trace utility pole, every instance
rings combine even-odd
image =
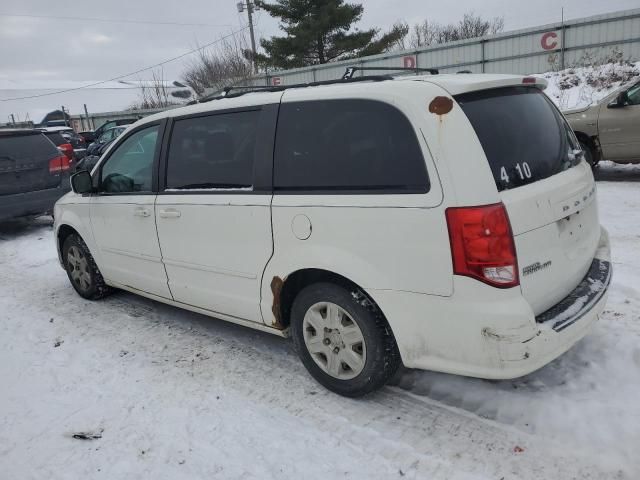
[[[561,12],[561,70],[565,70],[565,47],[566,31],[564,19],[564,7],[562,7]]]
[[[84,104],[84,109],[86,121],[86,129],[89,130],[93,130],[95,129],[92,124],[90,124],[89,116],[88,113],[87,106],[88,105]]]
[[[248,19],[250,32],[250,37],[252,52],[252,60],[254,72],[258,73],[257,67],[256,56],[256,47],[254,31],[253,18],[253,14],[254,10],[258,10],[259,6],[254,1],[248,0],[243,0],[237,3],[238,12],[242,13],[246,7],[248,15]]]
[[[64,106],[61,106],[62,113],[65,126],[69,127],[66,114]]]

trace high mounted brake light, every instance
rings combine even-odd
[[[513,236],[505,206],[501,203],[475,207],[463,207],[447,208],[446,214],[453,264],[454,274],[471,277],[498,288],[509,288],[519,285],[517,261]]]

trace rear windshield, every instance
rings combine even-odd
[[[455,97],[470,121],[480,141],[491,168],[497,188],[501,191],[532,183],[549,177],[574,166],[581,160],[579,145],[567,123],[548,97],[537,88],[529,87],[507,87],[464,94]]]
[[[46,132],[43,134],[57,146],[59,146],[63,144],[69,143],[60,133],[56,132]]]
[[[0,136],[0,163],[3,159],[27,161],[46,159],[56,156],[58,152],[54,145],[43,134],[26,134],[28,135],[4,136]]]

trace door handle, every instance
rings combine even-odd
[[[136,208],[134,211],[134,215],[136,216],[145,217],[149,217],[150,215],[151,214],[149,210],[145,208]]]
[[[162,218],[178,218],[181,216],[181,212],[177,210],[173,209],[168,209],[166,210],[160,210],[159,215]]]

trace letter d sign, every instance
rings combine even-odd
[[[406,56],[404,57],[403,58],[403,67],[406,68],[416,68],[416,57],[414,56]]]

